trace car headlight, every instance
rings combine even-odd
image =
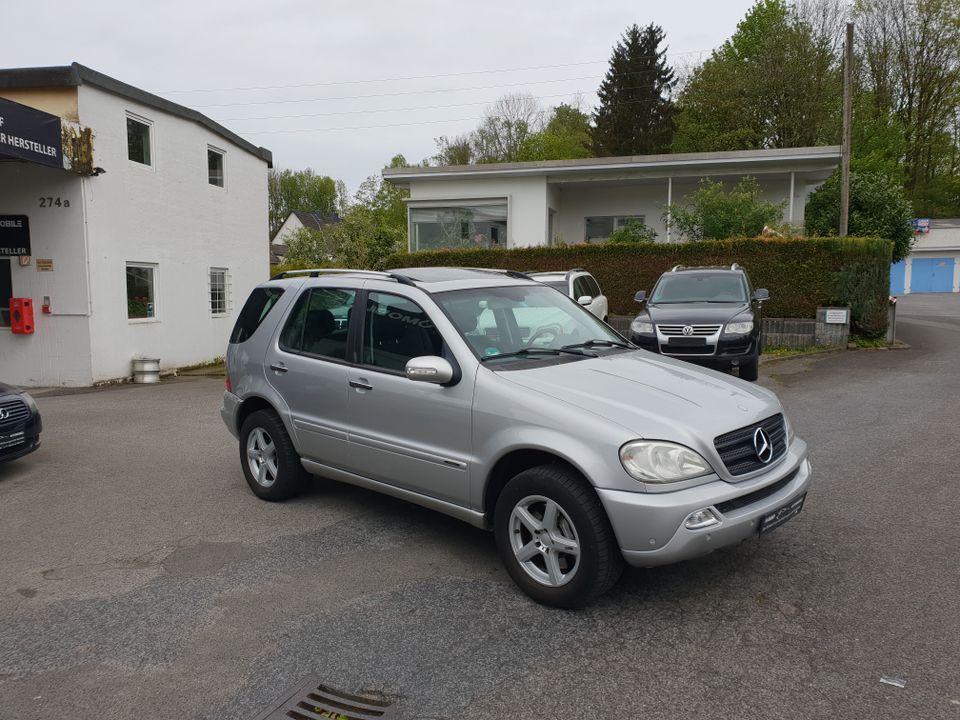
[[[703,457],[693,450],[682,445],[663,441],[649,441],[641,440],[627,443],[620,450],[620,460],[626,472],[636,479],[644,482],[661,483],[676,482],[693,478],[714,472]]]
[[[34,400],[29,394],[25,393],[20,393],[20,397],[26,404],[31,413],[32,414],[36,414],[38,410],[37,406]]]
[[[725,330],[726,334],[747,334],[753,331],[754,323],[751,321],[735,321],[727,324]]]
[[[636,334],[645,335],[653,335],[655,331],[653,323],[648,321],[638,320],[631,321],[631,331]]]
[[[790,423],[788,418],[784,415],[784,419],[786,434],[786,443],[788,448],[792,444],[795,437],[795,433],[791,423]]]

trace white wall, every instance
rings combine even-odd
[[[411,202],[427,200],[444,202],[485,198],[506,198],[508,203],[508,232],[507,247],[533,246],[547,244],[547,186],[544,176],[499,179],[495,178],[434,179],[411,181]]]
[[[31,265],[22,267],[16,257],[10,258],[14,297],[28,297],[34,301],[35,331],[32,335],[13,334],[8,328],[0,328],[0,380],[26,386],[86,385],[91,383],[89,320],[89,290],[85,247],[82,179],[72,173],[29,163],[9,162],[0,164],[0,214],[20,214],[28,216],[32,250]],[[53,272],[37,272],[37,258],[53,260]],[[50,297],[52,313],[48,315],[41,312],[43,296]],[[41,198],[52,197],[55,202],[41,207]]]
[[[289,236],[304,227],[303,223],[299,219],[294,213],[290,213],[287,218],[277,232],[271,244],[284,244],[289,240]]]
[[[223,355],[233,320],[253,286],[268,276],[267,164],[198,124],[148,108],[90,86],[80,86],[79,113],[82,124],[94,129],[95,164],[107,172],[86,182],[92,304],[92,373],[94,381],[129,376],[131,359],[138,356],[159,357],[164,368],[194,364]],[[156,263],[156,320],[127,320],[125,268],[127,262]],[[152,121],[152,167],[132,162],[127,158],[126,115],[128,111]],[[212,317],[209,307],[208,274],[210,266],[229,268],[231,308],[226,317]],[[207,144],[225,151],[225,188],[209,185],[207,177]]]

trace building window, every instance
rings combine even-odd
[[[211,268],[209,274],[209,286],[210,310],[213,315],[226,315],[229,310],[229,278],[227,269],[223,268]]]
[[[207,152],[208,170],[208,183],[212,185],[223,188],[224,186],[224,152],[208,146]]]
[[[135,263],[126,263],[126,280],[128,315],[128,319],[152,319],[156,317],[155,281],[156,265]]]
[[[411,247],[413,251],[430,249],[478,247],[482,248],[505,247],[507,240],[507,203],[485,204],[475,204],[459,203],[455,205],[440,207],[415,207],[410,209]]]
[[[585,218],[585,238],[586,242],[607,240],[614,230],[623,227],[631,222],[645,223],[645,215],[628,215],[626,216],[594,216]]]
[[[127,124],[128,158],[132,161],[148,166],[152,165],[151,148],[151,124],[146,120],[138,119],[128,115],[126,120]]]

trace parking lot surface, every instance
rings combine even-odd
[[[908,296],[900,301],[898,333],[911,350],[847,352],[772,363],[762,369],[761,382],[778,392],[798,433],[810,443],[815,480],[802,514],[768,536],[677,566],[628,571],[615,589],[586,611],[568,612],[538,606],[515,589],[496,557],[493,536],[432,512],[352,487],[317,479],[307,496],[280,505],[258,501],[242,481],[236,446],[218,417],[221,381],[203,377],[38,398],[46,429],[40,451],[0,469],[0,719],[250,718],[308,674],[344,691],[374,690],[398,700],[407,718],[543,717],[650,718],[960,718],[960,360],[960,296]]]

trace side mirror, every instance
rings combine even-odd
[[[589,305],[593,300],[592,296],[584,295],[577,298],[578,304],[585,306]]]
[[[770,296],[768,290],[764,288],[759,288],[754,293],[753,299],[758,302],[763,302],[769,300]]]
[[[440,356],[421,356],[410,359],[405,365],[405,374],[408,379],[414,381],[435,383],[443,385],[451,382],[454,376],[454,370],[450,362]]]
[[[645,291],[641,290],[636,293],[634,297],[634,301],[640,303],[646,302],[646,295]]]

